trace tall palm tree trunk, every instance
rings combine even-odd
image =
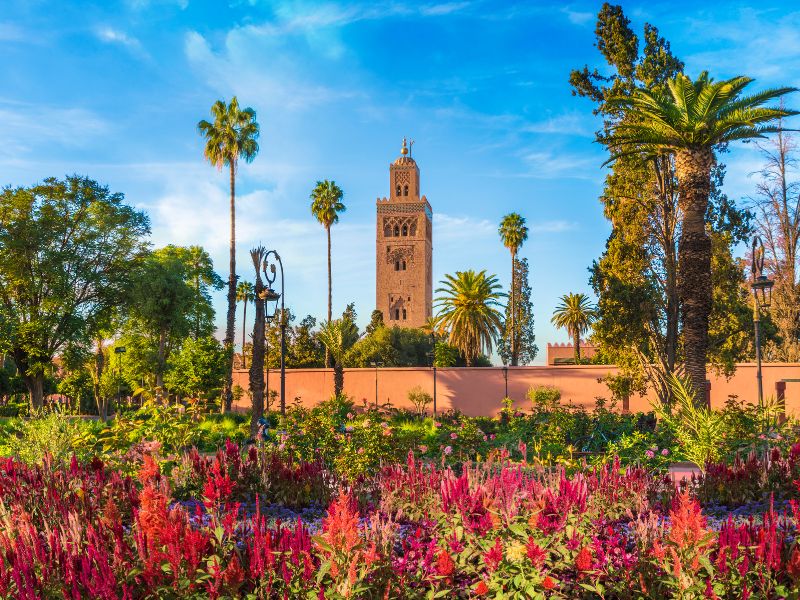
[[[511,306],[511,338],[510,342],[511,350],[511,366],[517,366],[517,353],[515,317],[515,294],[516,290],[515,263],[515,251],[511,250],[511,264],[512,268],[511,275],[511,294],[510,298]]]
[[[332,281],[331,258],[331,234],[330,225],[326,225],[327,241],[327,264],[328,286],[328,301],[327,320],[329,324],[332,319]],[[326,367],[330,367],[330,355],[328,350],[326,347],[325,356],[325,361]]]
[[[709,317],[712,305],[711,260],[711,241],[706,232],[705,219],[711,183],[710,173],[714,160],[713,152],[708,148],[678,151],[675,160],[678,182],[679,200],[683,214],[682,234],[679,246],[678,284],[683,324],[685,367],[696,395],[695,400],[697,404],[705,403],[707,350]]]
[[[246,363],[245,345],[246,341],[246,323],[247,301],[245,298],[244,302],[243,315],[243,321],[242,328],[243,326],[242,339],[242,367],[243,369],[247,368]]]
[[[579,365],[581,361],[581,351],[580,347],[581,343],[580,332],[578,328],[576,327],[573,332],[574,352],[574,360],[576,365]]]
[[[222,412],[230,411],[233,399],[232,388],[233,348],[234,342],[235,320],[236,290],[236,268],[235,245],[235,161],[231,160],[230,168],[230,258],[228,292],[228,299],[226,333],[224,341],[228,361],[223,391]]]

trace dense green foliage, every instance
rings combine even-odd
[[[148,217],[124,203],[124,197],[85,177],[71,176],[61,180],[50,178],[30,188],[5,188],[0,194],[0,337],[1,351],[10,353],[28,389],[32,406],[38,408],[42,406],[44,378],[54,357],[71,345],[89,346],[96,333],[104,327],[116,308],[124,303],[129,289],[129,273],[146,248],[144,237],[149,231]]]

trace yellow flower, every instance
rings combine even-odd
[[[506,551],[506,558],[511,562],[519,562],[523,560],[527,555],[526,546],[520,543],[516,543],[509,546]]]

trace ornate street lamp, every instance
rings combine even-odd
[[[760,317],[761,308],[766,309],[771,306],[771,293],[774,282],[763,274],[764,264],[764,247],[760,237],[756,236],[752,243],[752,262],[751,267],[752,277],[751,288],[754,300],[753,317],[755,332],[755,349],[757,368],[758,399],[759,407],[763,409],[763,388],[761,362]]]
[[[287,325],[284,301],[284,271],[280,255],[274,250],[269,250],[264,257],[262,267],[267,283],[267,288],[262,294],[262,298],[265,302],[266,319],[271,322],[277,314],[278,301],[280,300],[280,330],[281,334],[280,377],[280,406],[281,414],[285,415],[286,406],[285,395],[285,357],[286,351],[285,334]],[[276,280],[277,276],[276,263],[280,268],[280,294],[271,287]],[[270,262],[270,256],[274,256],[274,262]]]

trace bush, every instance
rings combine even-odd
[[[428,405],[432,404],[433,400],[431,395],[423,390],[421,386],[416,386],[408,391],[408,399],[414,407],[417,414],[421,416],[423,415]]]
[[[527,397],[532,403],[534,411],[541,411],[554,410],[560,402],[561,397],[561,393],[559,389],[553,386],[536,386],[530,388],[527,393]]]
[[[40,464],[48,455],[51,461],[58,462],[68,460],[74,454],[83,459],[89,459],[94,453],[94,438],[99,425],[76,418],[70,418],[57,412],[49,412],[30,419],[20,419],[9,424],[10,430],[5,450],[7,454],[27,464]]]

